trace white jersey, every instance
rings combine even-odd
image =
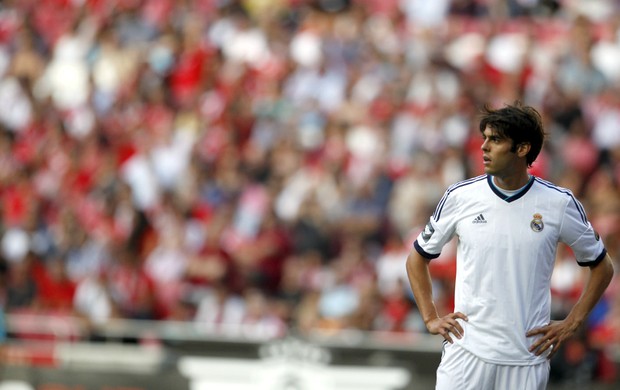
[[[571,246],[578,264],[582,266],[595,265],[605,257],[606,249],[589,222],[582,206],[570,191],[533,176],[525,187],[509,197],[496,188],[490,175],[483,175],[452,185],[445,193],[425,228],[416,239],[413,247],[424,257],[430,259],[438,257],[443,246],[456,235],[458,239],[454,311],[460,311],[468,316],[469,322],[459,320],[464,329],[463,339],[452,338],[461,346],[480,358],[491,363],[513,365],[528,365],[542,363],[547,358],[528,352],[536,338],[525,337],[526,331],[549,324],[551,299],[550,284],[558,241]]]

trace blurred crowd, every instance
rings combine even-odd
[[[516,0],[501,2],[482,0],[5,0],[0,5],[0,304],[6,313],[39,313],[78,316],[96,325],[114,318],[189,321],[209,329],[249,335],[279,335],[291,329],[301,332],[355,329],[391,332],[425,332],[406,279],[404,262],[413,241],[449,184],[482,173],[478,111],[485,104],[496,106],[521,100],[540,109],[550,139],[531,172],[570,189],[580,198],[613,258],[620,259],[620,28],[620,8],[613,0]],[[620,282],[617,276],[578,340],[567,346],[562,363],[570,370],[589,362],[597,377],[612,377],[603,347],[620,343]],[[561,319],[580,294],[584,276],[567,247],[560,247],[553,279],[554,316]],[[453,243],[431,264],[436,298],[441,312],[451,311],[455,248]]]

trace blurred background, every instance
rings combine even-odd
[[[581,200],[613,259],[620,260],[620,6],[614,0],[176,0],[3,0],[0,11],[0,389],[266,389],[270,390],[431,389],[442,341],[427,334],[407,283],[404,261],[416,236],[450,183],[482,173],[478,112],[484,104],[499,106],[519,99],[540,109],[549,138],[531,173],[571,189]],[[617,276],[581,331],[553,358],[550,388],[617,388],[620,378],[620,282]],[[563,318],[580,295],[585,275],[566,246],[559,246],[552,284],[553,318]],[[456,248],[451,242],[431,265],[436,302],[441,313],[451,312]]]

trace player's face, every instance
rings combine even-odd
[[[505,177],[518,174],[523,166],[523,159],[519,157],[515,151],[511,151],[512,147],[512,141],[505,137],[501,136],[498,132],[487,126],[482,134],[483,138],[483,143],[481,147],[483,154],[484,171],[488,174],[500,177]]]

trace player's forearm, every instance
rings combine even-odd
[[[590,269],[589,277],[581,296],[568,315],[566,320],[576,323],[578,327],[582,324],[600,299],[611,281],[614,272],[613,267],[613,263],[608,253],[605,258],[595,267]]]
[[[438,313],[432,297],[432,283],[427,260],[413,250],[409,255],[406,262],[406,266],[409,282],[419,310],[425,324],[434,319],[438,318]]]

